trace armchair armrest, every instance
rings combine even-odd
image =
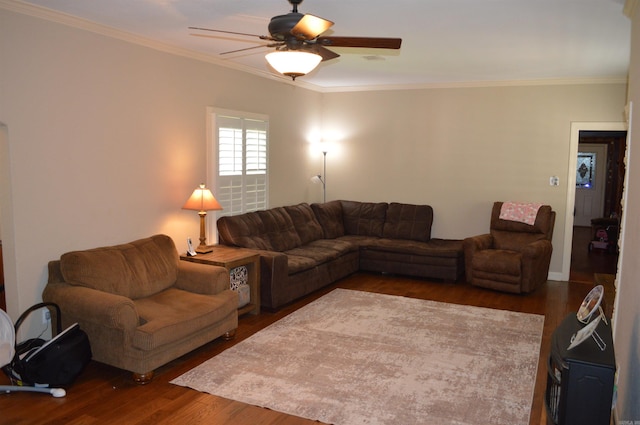
[[[528,293],[534,290],[537,282],[543,282],[547,280],[551,257],[553,248],[551,241],[545,239],[533,242],[526,245],[521,252],[522,254],[522,274],[523,278],[522,285],[522,292]]]
[[[489,249],[493,246],[493,237],[489,234],[485,234],[481,235],[475,236],[464,239],[463,244],[466,282],[471,283],[472,275],[472,261],[475,253],[482,250]]]
[[[206,295],[214,295],[226,290],[230,289],[230,282],[229,273],[226,268],[218,266],[196,263],[183,260],[178,261],[178,275],[175,287],[190,292]]]
[[[85,324],[90,324],[124,330],[126,333],[134,331],[139,325],[139,316],[132,300],[122,296],[108,293],[85,287],[71,285],[65,282],[51,282],[46,285],[43,294],[43,301],[56,303],[61,308],[63,329],[76,322],[85,328]]]

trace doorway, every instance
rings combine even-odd
[[[576,181],[572,248],[569,280],[590,283],[594,283],[596,275],[615,275],[618,256],[617,245],[625,169],[624,161],[626,145],[626,131],[580,131],[576,167]]]

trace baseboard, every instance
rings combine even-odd
[[[549,272],[548,275],[548,280],[557,281],[566,281],[569,279],[563,278],[563,273],[553,272]]]

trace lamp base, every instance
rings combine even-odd
[[[195,249],[196,253],[203,254],[208,253],[213,251],[213,246],[201,245],[200,245]]]

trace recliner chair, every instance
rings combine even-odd
[[[555,213],[549,205],[543,205],[538,209],[534,224],[530,225],[519,221],[500,219],[500,214],[503,202],[495,202],[492,210],[490,226],[490,233],[464,239],[465,269],[467,282],[473,285],[505,292],[516,293],[530,293],[547,280],[552,250],[552,245],[551,241],[555,222]]]

